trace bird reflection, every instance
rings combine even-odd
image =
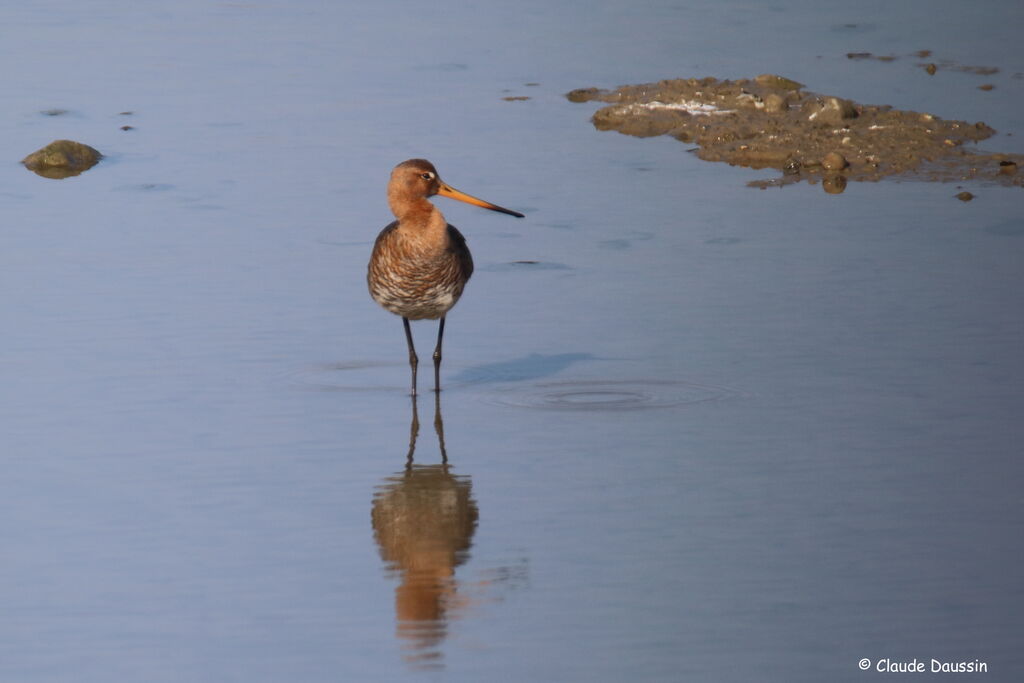
[[[406,650],[405,660],[417,667],[440,667],[440,647],[447,633],[447,624],[468,607],[469,599],[459,596],[459,583],[455,578],[455,568],[467,561],[478,517],[478,508],[472,497],[470,477],[452,474],[445,446],[439,394],[435,394],[434,428],[438,438],[441,460],[440,464],[418,465],[413,462],[420,427],[417,410],[417,398],[413,397],[409,447],[404,470],[384,480],[375,493],[372,508],[372,525],[381,556],[388,568],[401,578],[395,596],[397,635]]]

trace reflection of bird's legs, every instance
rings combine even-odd
[[[444,437],[444,428],[441,413],[440,396],[440,392],[435,392],[435,412],[434,425],[439,441],[440,450],[442,457],[442,463],[447,465],[447,456]]]
[[[412,419],[410,429],[410,435],[409,448],[407,458],[406,468],[410,469],[413,464],[414,453],[419,429],[419,425],[417,405],[417,399],[414,393],[412,397]]]

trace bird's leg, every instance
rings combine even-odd
[[[435,393],[440,391],[439,373],[442,357],[442,341],[445,323],[445,318],[441,316],[439,324],[437,344],[433,353],[435,389]]]
[[[416,354],[408,318],[403,317],[403,322],[409,353],[409,361],[411,369],[411,380],[412,394],[414,397],[417,393],[417,376],[418,358]]]

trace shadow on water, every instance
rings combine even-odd
[[[594,355],[587,353],[564,353],[551,355],[533,354],[512,360],[480,365],[464,369],[451,378],[453,382],[464,383],[512,382],[547,378],[560,372],[577,362],[594,359]]]
[[[407,382],[409,365],[404,360],[392,362],[357,361],[323,364],[288,372],[284,378],[288,383],[314,390],[329,391],[393,391],[397,386],[378,384],[385,373],[378,372],[382,368],[403,368],[404,371],[394,373],[394,377],[400,377]],[[463,369],[446,381],[447,386],[529,381],[548,378],[566,369],[577,362],[598,359],[590,353],[565,353],[549,355],[534,354],[506,361],[479,365]],[[407,384],[401,384],[401,388],[407,391]]]
[[[447,457],[439,394],[435,394],[434,426],[440,450],[441,462],[427,465],[413,463],[420,426],[416,398],[412,399],[412,416],[409,445],[404,469],[384,480],[375,493],[372,506],[372,525],[381,556],[389,570],[401,579],[395,593],[395,609],[398,637],[405,651],[404,659],[415,668],[440,668],[443,664],[441,647],[447,635],[449,622],[460,616],[473,601],[460,592],[460,581],[455,578],[455,569],[467,561],[478,518],[478,507],[472,496],[470,476],[453,474]]]
[[[486,399],[502,405],[546,409],[577,411],[617,411],[684,406],[722,400],[739,395],[738,391],[725,387],[693,382],[666,379],[564,380],[538,381],[548,379],[580,361],[610,360],[588,353],[565,353],[549,355],[533,354],[512,360],[475,366],[462,370],[451,379],[453,383],[462,385],[485,384],[499,384]]]

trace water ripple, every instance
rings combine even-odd
[[[514,387],[496,392],[492,397],[497,403],[519,407],[572,411],[613,411],[636,410],[685,406],[722,400],[739,395],[738,391],[725,387],[683,381],[636,379],[635,380],[587,381],[582,380],[538,383],[527,387]]]

